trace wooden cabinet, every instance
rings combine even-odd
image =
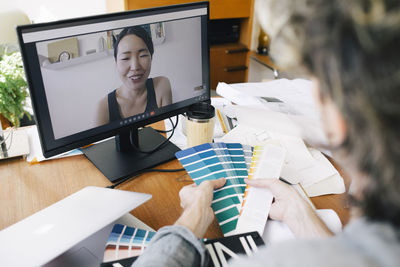
[[[231,43],[229,44],[213,45],[210,49],[210,66],[211,71],[210,76],[211,88],[215,89],[215,88],[219,81],[223,81],[229,83],[235,83],[247,81],[247,75],[248,65],[246,65],[247,55],[248,48],[244,45],[239,43]]]
[[[219,81],[223,81],[229,83],[242,82],[246,82],[248,78],[248,70],[250,58],[250,52],[251,33],[253,21],[253,14],[254,0],[210,0],[210,20],[216,20],[236,18],[240,20],[240,37],[238,43],[230,43],[214,45],[210,45],[210,76],[211,88],[215,89]],[[107,10],[111,12],[155,7],[193,2],[199,2],[199,0],[111,0],[107,0]]]

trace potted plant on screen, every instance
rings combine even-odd
[[[29,95],[28,91],[20,52],[14,51],[16,52],[0,54],[0,117],[3,117],[2,124],[4,117],[12,126],[19,127],[21,119],[26,116],[30,119],[30,114],[25,109],[27,99]]]

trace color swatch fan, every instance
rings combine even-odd
[[[285,151],[280,145],[268,144],[261,146],[256,146],[255,148],[237,143],[207,143],[175,153],[177,158],[197,185],[206,180],[213,180],[221,178],[225,178],[226,182],[224,186],[214,191],[213,200],[211,206],[215,214],[224,236],[228,236],[257,230],[261,235],[264,229],[268,216],[268,211],[272,201],[272,194],[266,190],[257,188],[247,188],[243,178],[255,179],[262,178],[279,178],[284,161],[285,155]]]
[[[212,206],[222,231],[225,236],[233,234],[236,227],[245,188],[244,178],[248,177],[247,166],[242,145],[238,144],[213,143],[211,144],[207,143],[177,152],[176,156],[193,180],[197,185],[206,180],[213,180],[221,178],[226,178],[226,185],[220,189],[214,191]]]
[[[107,241],[103,260],[106,262],[131,257],[138,256],[142,254],[144,250],[148,245],[155,232],[136,228],[123,225],[119,224],[115,224],[111,232]]]

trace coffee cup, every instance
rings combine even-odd
[[[193,105],[189,107],[189,109],[186,113],[185,125],[185,129],[187,140],[187,147],[191,147],[205,143],[211,143],[213,140],[214,129],[215,123],[215,108],[210,104],[204,102],[200,102]]]

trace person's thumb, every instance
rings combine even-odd
[[[219,178],[221,179],[213,180],[212,182],[213,188],[214,190],[219,188],[223,186],[226,182],[225,178]]]

